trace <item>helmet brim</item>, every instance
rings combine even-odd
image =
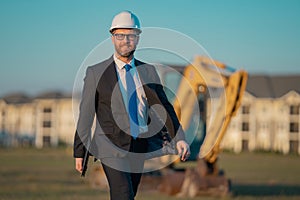
[[[112,28],[108,31],[111,33],[113,33],[115,30],[120,29],[133,29],[137,31],[139,35],[142,31],[142,30],[138,28],[127,27],[123,27],[119,28],[121,27],[115,27],[117,28]]]

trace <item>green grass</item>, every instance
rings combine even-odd
[[[277,154],[267,153],[244,153],[240,155],[230,154],[223,153],[220,157],[219,163],[222,168],[226,170],[226,174],[232,181],[232,191],[234,195],[238,199],[300,199],[300,160],[299,156],[293,155],[285,156]]]
[[[40,150],[34,149],[0,149],[0,200],[84,200],[95,199],[108,200],[108,192],[94,189],[89,186],[86,179],[81,178],[74,168],[74,163],[70,149],[44,149]],[[262,199],[270,200],[275,199],[281,200],[286,199],[300,199],[300,158],[294,155],[284,156],[276,154],[266,153],[243,153],[238,155],[229,153],[221,153],[219,161],[219,165],[225,172],[227,177],[231,179],[232,183],[232,195],[221,199],[251,200]],[[164,200],[179,199],[174,197],[169,197],[163,194],[140,191],[136,200],[150,200],[157,199]],[[221,198],[211,197],[198,197],[194,199],[205,199],[212,200]],[[185,166],[192,166],[194,163],[189,163]]]

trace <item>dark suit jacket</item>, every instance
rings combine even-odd
[[[87,68],[80,106],[80,110],[74,142],[74,157],[84,157],[87,145],[91,154],[100,159],[107,157],[123,157],[129,151],[131,140],[128,115],[126,109],[119,86],[117,74],[113,57],[93,66]],[[168,100],[166,96],[157,73],[155,67],[137,60],[135,64],[140,77],[150,110],[155,105],[161,105],[166,111],[160,113],[166,113],[165,125],[173,138],[176,134],[176,140],[184,140],[184,134],[182,130],[173,107]],[[93,138],[91,141],[91,129],[95,114],[97,119]],[[144,143],[142,152],[147,151],[147,139],[142,139]],[[148,123],[155,119],[148,118]]]

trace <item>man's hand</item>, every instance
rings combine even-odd
[[[82,162],[83,162],[83,158],[75,158],[75,167],[78,172],[82,173],[83,169]]]
[[[190,155],[190,151],[189,146],[184,140],[179,140],[176,144],[177,152],[178,150],[178,155],[179,155],[181,160],[184,161],[186,161]]]

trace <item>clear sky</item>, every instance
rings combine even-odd
[[[234,68],[242,68],[253,74],[261,73],[266,74],[300,74],[300,0],[193,0],[164,0],[138,1],[128,0],[124,1],[76,0],[0,0],[0,7],[0,89],[0,96],[13,92],[24,92],[33,95],[45,90],[54,90],[71,91],[77,70],[90,51],[101,42],[109,37],[108,30],[113,16],[123,10],[130,10],[138,16],[143,27],[160,27],[172,29],[184,33],[202,45],[214,59],[221,61]]]

